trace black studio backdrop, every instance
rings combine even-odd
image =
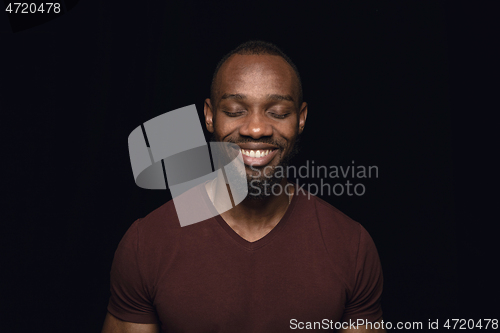
[[[467,108],[476,102],[472,96],[482,80],[467,80],[478,72],[470,70],[472,60],[466,61],[464,41],[484,46],[467,27],[478,26],[460,18],[472,16],[466,4],[431,1],[407,2],[334,2],[327,6],[307,1],[297,5],[289,2],[255,3],[173,1],[161,2],[104,2],[80,1],[71,11],[47,23],[13,33],[7,20],[2,21],[1,107],[3,136],[3,188],[2,277],[1,326],[12,332],[51,331],[93,332],[101,330],[109,294],[109,272],[115,248],[130,224],[171,199],[169,192],[139,189],[134,183],[127,147],[128,134],[141,123],[173,109],[195,103],[203,125],[203,101],[208,95],[213,69],[222,56],[243,41],[259,39],[275,43],[294,60],[302,76],[305,101],[309,102],[309,113],[296,166],[312,161],[319,166],[377,165],[379,177],[362,180],[367,190],[363,196],[320,196],[369,230],[378,248],[384,271],[383,311],[385,321],[423,321],[452,318],[498,318],[498,307],[491,300],[496,287],[496,253],[488,244],[495,222],[484,210],[496,197],[483,196],[492,179],[477,180],[469,168],[492,158],[486,147],[495,137],[475,126]],[[474,104],[473,115],[490,106]],[[485,154],[480,154],[475,143],[480,142]],[[476,23],[489,22],[472,15]],[[471,86],[464,98],[464,85]]]

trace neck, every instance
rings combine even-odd
[[[248,240],[255,240],[261,238],[276,226],[285,213],[289,205],[289,202],[294,191],[292,184],[285,188],[288,183],[284,177],[280,184],[283,191],[278,195],[272,195],[259,199],[248,197],[244,199],[241,203],[230,209],[223,212],[220,215],[226,222],[229,226],[244,238]],[[229,187],[225,182],[216,181],[215,187],[223,186],[227,186],[228,192],[231,194]],[[221,192],[215,189],[213,201],[217,202],[217,193]]]

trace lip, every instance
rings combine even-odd
[[[241,149],[252,150],[276,150],[279,148],[278,147],[273,145],[261,143],[246,143],[242,144],[238,144],[238,145]]]
[[[267,155],[266,156],[257,158],[258,157],[251,157],[244,154],[242,154],[244,164],[250,166],[256,166],[258,167],[267,165],[276,155],[278,151],[278,149],[274,149]],[[265,148],[259,147],[257,148],[251,148],[254,149],[265,149]],[[244,149],[251,149],[249,148],[245,148],[241,147]],[[271,148],[266,148],[268,149],[273,149]]]

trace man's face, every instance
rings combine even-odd
[[[277,167],[285,162],[292,152],[298,136],[303,130],[307,114],[307,104],[298,105],[299,92],[296,76],[290,65],[282,57],[267,55],[232,55],[219,70],[215,85],[214,100],[206,99],[204,109],[207,127],[212,134],[214,141],[231,142],[237,144],[242,150],[247,177],[254,180],[258,178],[262,181],[272,179]]]

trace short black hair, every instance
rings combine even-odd
[[[280,49],[275,45],[271,43],[263,41],[257,40],[252,40],[241,44],[234,49],[228,53],[221,59],[217,65],[213,75],[211,84],[210,93],[210,97],[213,103],[215,96],[215,81],[218,73],[221,67],[231,56],[236,54],[241,55],[274,55],[282,57],[293,69],[297,77],[298,82],[299,98],[298,105],[300,109],[302,103],[303,97],[301,79],[297,68],[290,58]]]

